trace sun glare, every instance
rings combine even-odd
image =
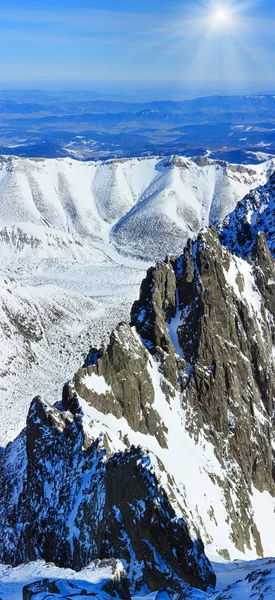
[[[227,11],[222,9],[218,9],[215,13],[214,16],[215,20],[222,22],[226,22],[229,18],[229,15]]]
[[[231,25],[232,23],[232,14],[229,9],[223,8],[215,8],[217,9],[213,12],[211,20],[214,26],[217,27],[227,27]]]

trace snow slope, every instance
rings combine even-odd
[[[63,593],[61,594],[74,594],[74,597],[83,597],[82,589],[88,592],[84,599],[91,595],[95,596],[101,600],[110,600],[111,596],[107,592],[102,589],[104,585],[114,579],[113,566],[98,562],[98,564],[92,563],[89,567],[78,573],[70,569],[64,569],[56,567],[52,564],[48,564],[43,561],[37,561],[12,568],[6,565],[0,565],[0,592],[2,600],[21,600],[23,587],[26,585],[43,579],[58,580]],[[112,561],[117,563],[117,574],[124,569],[122,565],[119,561]],[[79,586],[79,595],[77,595],[77,590],[70,589],[69,584]],[[40,595],[39,599],[48,598],[50,594]],[[52,598],[56,597],[51,595]]]
[[[207,160],[193,160],[173,156],[170,160],[164,159],[158,162],[155,168],[155,176],[150,184],[133,207],[113,228],[111,234],[111,239],[120,251],[126,254],[142,257],[160,259],[166,254],[179,254],[189,237],[194,237],[201,227],[217,222],[235,207],[239,199],[243,197],[247,190],[253,188],[257,180],[266,181],[268,174],[274,165],[273,161],[254,167],[243,167]]]
[[[19,433],[25,424],[30,401],[36,393],[46,393],[52,398],[59,394],[63,384],[82,363],[90,347],[101,344],[106,338],[116,322],[129,319],[130,308],[136,297],[140,281],[144,274],[144,268],[133,268],[107,261],[100,265],[72,266],[65,271],[55,269],[19,278],[0,276],[0,348],[1,352],[0,371],[0,446],[5,444]]]
[[[75,244],[79,246],[79,259],[84,240],[90,245],[95,242],[105,245],[111,241],[123,253],[152,260],[164,257],[167,252],[178,252],[191,234],[195,234],[200,228],[224,217],[249,190],[265,183],[270,172],[274,167],[274,159],[250,168],[206,159],[193,160],[180,157],[168,159],[153,158],[87,162],[74,161],[70,159],[26,159],[10,157],[1,159],[0,184],[0,240],[10,245],[11,241],[21,250],[33,240],[34,247],[40,252],[40,239],[46,256],[53,244],[59,254],[58,246],[71,246],[72,260],[77,260]]]
[[[99,598],[109,600],[110,596],[102,590],[104,584],[113,577],[110,567],[99,568],[93,563],[85,569],[78,573],[70,569],[63,569],[41,561],[24,564],[14,568],[4,565],[0,565],[0,592],[2,600],[21,600],[23,587],[31,583],[45,579],[57,580],[62,584],[63,594],[50,597],[63,598],[65,592],[67,598],[70,591],[68,584],[76,585]],[[208,593],[192,588],[188,590],[188,600],[274,600],[275,594],[275,559],[264,559],[252,561],[212,563],[217,577],[216,593]],[[133,600],[167,600],[171,598],[165,590],[149,594],[135,596]],[[40,600],[45,600],[50,596],[41,594]],[[78,596],[85,600],[85,595]]]

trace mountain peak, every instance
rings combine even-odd
[[[168,584],[177,591],[180,579],[203,589],[214,583],[213,574],[203,552],[202,542],[215,553],[224,557],[261,556],[273,550],[271,537],[275,491],[272,449],[274,381],[275,366],[272,353],[274,334],[273,320],[275,316],[275,263],[267,248],[264,234],[259,234],[249,261],[231,254],[212,227],[201,232],[196,241],[189,240],[181,256],[168,258],[149,269],[141,288],[139,300],[133,305],[131,324],[120,323],[111,334],[109,343],[97,350],[93,347],[84,366],[76,372],[74,381],[65,385],[62,400],[51,406],[36,397],[31,406],[25,433],[3,455],[2,544],[0,558],[14,563],[39,557],[79,569],[96,557],[123,557],[132,588],[136,590],[145,582],[151,591]],[[21,448],[17,483],[20,499],[16,506],[8,493],[10,472],[5,466],[11,453],[26,443],[27,461]],[[258,508],[265,502],[265,522]],[[14,525],[10,525],[11,513],[16,515]]]

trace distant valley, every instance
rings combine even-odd
[[[24,157],[46,157],[50,158],[71,157],[81,160],[159,155],[164,156],[176,153],[191,156],[197,155],[246,164],[257,163],[275,154],[275,95],[216,96],[180,101],[159,101],[144,103],[134,103],[95,99],[92,93],[74,94],[61,93],[0,91],[0,154],[14,154]]]

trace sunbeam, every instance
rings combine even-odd
[[[256,30],[255,19],[251,18],[248,4],[232,2],[220,3],[216,1],[201,5],[199,11],[197,7],[195,16],[192,8],[193,14],[189,14],[188,36],[190,40],[189,54],[190,58],[188,66],[184,68],[183,78],[187,81],[200,81],[202,86],[206,81],[223,81],[228,92],[233,89],[236,83],[241,84],[243,92],[253,73],[253,54],[245,51],[245,46],[249,46],[253,35],[255,41]],[[259,68],[255,61],[255,68]],[[262,70],[262,77],[265,77]]]

